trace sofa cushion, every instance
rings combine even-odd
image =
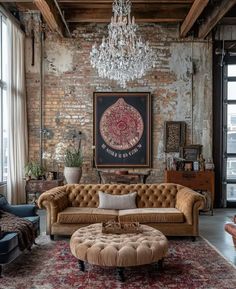
[[[119,221],[127,222],[131,222],[150,223],[181,223],[185,221],[184,214],[177,209],[175,208],[140,208],[136,209],[124,210],[119,211]]]
[[[118,211],[116,210],[108,210],[95,208],[91,208],[71,207],[67,207],[67,208],[59,213],[58,214],[57,222],[60,223],[86,223],[90,223],[105,222],[111,220],[118,220]]]
[[[98,192],[99,196],[99,207],[97,208],[108,209],[123,210],[128,209],[132,209],[137,208],[136,204],[136,200],[137,192],[121,195],[113,195],[101,192],[101,191]]]

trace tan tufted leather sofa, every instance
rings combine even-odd
[[[46,208],[47,212],[47,233],[52,237],[55,235],[72,235],[78,228],[92,224],[110,220],[131,221],[136,221],[153,227],[159,230],[168,236],[198,236],[198,220],[199,210],[204,208],[204,197],[200,194],[186,187],[180,185],[167,183],[160,184],[75,184],[54,188],[44,193],[39,197],[38,204],[40,208]],[[115,210],[101,209],[97,208],[99,203],[98,191],[119,195],[137,191],[137,209],[121,210]]]

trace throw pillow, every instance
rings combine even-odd
[[[117,210],[132,209],[137,208],[136,204],[136,200],[137,192],[135,192],[123,195],[114,195],[108,194],[100,191],[98,192],[99,196],[99,207],[97,208],[108,209],[113,209]]]

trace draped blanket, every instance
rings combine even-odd
[[[20,250],[29,249],[30,249],[36,237],[36,232],[31,222],[22,218],[16,216],[7,212],[0,210],[0,225],[2,232],[8,232],[6,233],[12,232],[16,232],[18,235],[19,246]]]

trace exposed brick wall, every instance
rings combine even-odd
[[[96,172],[92,169],[93,115],[93,91],[128,91],[132,92],[145,91],[150,91],[152,96],[152,156],[153,170],[148,182],[159,182],[163,180],[163,175],[165,155],[163,148],[164,121],[170,120],[183,121],[187,122],[188,143],[190,143],[192,133],[193,143],[204,144],[204,157],[211,157],[212,151],[212,77],[211,73],[212,61],[212,44],[204,42],[181,41],[178,37],[178,27],[174,25],[141,25],[140,32],[143,39],[148,40],[158,55],[157,67],[140,80],[128,83],[126,90],[120,88],[115,82],[99,78],[90,64],[89,53],[94,42],[100,43],[103,35],[107,35],[107,29],[105,25],[91,25],[80,25],[75,32],[76,39],[63,39],[47,34],[44,44],[44,75],[43,122],[44,126],[53,132],[53,137],[49,139],[44,139],[43,144],[44,150],[53,149],[58,142],[67,142],[70,135],[74,132],[82,131],[84,138],[82,142],[84,158],[83,177],[83,182],[97,182]],[[31,67],[31,40],[27,36],[26,43],[26,59],[29,135],[29,157],[36,160],[39,156],[40,116],[39,112],[40,96],[40,43],[36,38],[35,65]],[[193,78],[193,91],[192,87],[192,54],[194,62],[195,70]],[[193,117],[193,133],[191,129],[191,121]]]

